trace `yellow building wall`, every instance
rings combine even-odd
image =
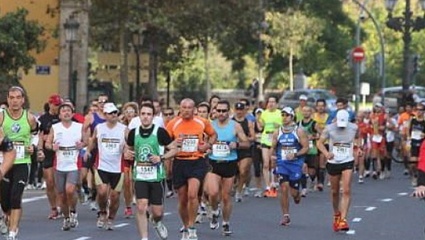
[[[42,39],[46,41],[46,46],[43,52],[39,53],[32,52],[31,54],[36,58],[36,65],[50,66],[50,75],[35,75],[35,67],[29,71],[28,75],[23,75],[21,82],[27,92],[31,106],[31,109],[35,111],[42,111],[44,103],[51,94],[58,92],[59,76],[58,63],[60,46],[58,38],[54,37],[59,26],[59,0],[0,0],[0,15],[4,15],[5,13],[15,11],[19,8],[26,8],[29,12],[27,18],[29,20],[35,20],[45,28],[45,32]]]

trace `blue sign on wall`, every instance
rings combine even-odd
[[[36,75],[50,75],[50,66],[43,66],[37,65],[36,68]]]

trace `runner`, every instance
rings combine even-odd
[[[316,121],[317,131],[319,136],[325,128],[327,119],[328,119],[329,115],[326,110],[326,103],[325,99],[318,99],[316,102],[316,110],[313,115],[313,120]],[[319,151],[319,166],[317,176],[317,188],[319,191],[323,191],[324,184],[326,171],[326,159],[323,154]]]
[[[133,191],[132,172],[131,174],[132,167],[130,161],[123,161],[124,176],[124,180],[123,185],[124,191],[123,191],[125,207],[124,211],[124,215],[127,219],[133,216],[132,206],[133,196]],[[122,108],[123,113],[120,117],[120,122],[128,127],[129,122],[135,117],[139,115],[138,112],[138,104],[135,102],[127,102]]]
[[[243,126],[229,117],[230,103],[225,100],[220,100],[217,105],[218,118],[212,122],[213,127],[217,134],[217,141],[212,146],[212,153],[209,155],[210,171],[206,174],[204,187],[207,194],[212,211],[212,215],[210,224],[210,228],[214,230],[219,228],[218,219],[219,215],[218,204],[220,200],[222,204],[223,214],[222,228],[224,236],[230,236],[232,233],[229,222],[232,209],[231,191],[233,186],[238,167],[238,154],[237,150],[244,149],[249,149],[250,143],[244,132]],[[236,103],[235,109],[243,109],[246,107],[241,103]],[[242,115],[239,112],[239,117]]]
[[[135,192],[137,200],[137,213],[136,217],[138,230],[142,240],[148,240],[148,221],[146,217],[150,207],[150,214],[154,228],[161,239],[167,239],[168,235],[167,229],[161,221],[163,216],[164,190],[163,181],[166,176],[164,165],[164,161],[174,156],[177,152],[177,148],[168,134],[165,129],[152,124],[155,110],[153,105],[146,103],[141,105],[140,111],[141,127],[130,130],[127,139],[128,150],[126,152],[126,159],[132,160],[135,159],[134,164],[133,176],[135,187]],[[160,145],[167,147],[168,151],[162,157],[160,154]]]
[[[294,117],[295,121],[299,121],[303,119],[304,115],[303,114],[303,108],[308,105],[307,104],[308,97],[305,95],[303,94],[299,96],[299,106],[295,109],[295,113],[296,117],[295,118]]]
[[[261,118],[256,120],[259,122],[259,127],[263,129],[261,141],[262,154],[263,160],[263,175],[264,181],[266,188],[264,192],[264,197],[277,197],[277,193],[276,189],[274,185],[274,180],[272,179],[271,170],[273,167],[270,154],[271,154],[270,150],[272,143],[272,138],[274,131],[280,127],[282,123],[282,119],[280,111],[277,108],[277,97],[273,96],[270,96],[267,101],[267,109],[261,114]]]
[[[50,206],[51,212],[48,216],[48,219],[57,219],[60,215],[60,209],[58,209],[58,205],[62,204],[56,199],[55,181],[54,176],[55,175],[54,168],[54,161],[55,153],[50,149],[46,149],[45,142],[50,132],[52,125],[58,123],[60,120],[58,114],[58,107],[62,104],[62,100],[60,96],[56,94],[54,94],[49,97],[48,103],[49,107],[49,111],[39,117],[40,127],[38,147],[38,153],[37,155],[38,159],[42,161],[43,172],[43,176],[46,186],[46,193]]]
[[[412,118],[410,122],[410,126],[407,138],[407,141],[410,141],[411,145],[410,157],[409,170],[411,181],[412,186],[417,187],[417,165],[419,154],[419,150],[422,142],[423,142],[425,135],[425,125],[424,110],[425,106],[418,104],[417,109],[416,107],[417,112],[416,116]]]
[[[325,156],[328,161],[326,167],[330,177],[331,189],[331,196],[334,215],[333,220],[333,231],[349,231],[349,226],[347,220],[346,221],[351,200],[351,182],[354,164],[354,157],[353,150],[355,138],[358,132],[358,127],[353,123],[349,122],[349,114],[347,110],[342,109],[337,112],[336,121],[326,127],[319,139],[317,143],[317,147]],[[327,150],[324,144],[329,139],[329,150]],[[340,184],[342,184],[342,195],[340,198]],[[359,155],[362,150],[358,147]]]
[[[209,119],[210,107],[208,103],[206,102],[200,102],[202,103],[198,104],[197,109],[197,114],[198,116],[203,118],[205,119]]]
[[[261,177],[263,161],[262,156],[261,143],[262,129],[259,125],[258,121],[255,121],[254,123],[255,139],[255,143],[254,143],[252,155],[254,168],[254,173],[256,188],[253,196],[258,198],[263,196],[262,183]],[[254,110],[255,118],[257,119],[261,118],[262,113],[264,110],[260,108],[258,108]]]
[[[174,190],[172,186],[172,162],[170,158],[170,161],[165,161],[164,163],[166,171],[166,183],[168,190],[166,194],[166,197],[169,198],[173,196],[174,194]],[[168,107],[164,109],[162,114],[164,119],[164,121],[165,127],[175,116],[174,111],[175,110],[170,107]]]
[[[251,166],[252,166],[252,155],[251,142],[255,141],[254,122],[247,119],[247,109],[245,104],[241,102],[235,103],[235,112],[232,120],[236,121],[241,126],[245,136],[246,136],[250,146],[246,148],[237,149],[238,165],[238,170],[237,184],[235,196],[235,202],[242,202],[243,192],[244,186],[248,186],[249,182]],[[219,116],[220,118],[220,114],[218,111]]]
[[[119,205],[119,198],[123,183],[123,168],[122,159],[125,142],[126,126],[118,122],[118,108],[112,103],[108,102],[103,106],[103,111],[106,115],[106,122],[97,125],[94,130],[92,140],[88,146],[86,156],[97,146],[98,150],[98,156],[95,163],[95,182],[97,189],[97,200],[99,207],[97,226],[99,228],[103,228],[107,230],[113,230],[113,224]]]
[[[373,169],[372,178],[374,179],[378,179],[378,177],[384,179],[380,176],[381,174],[381,164],[386,155],[386,142],[384,137],[386,125],[386,121],[387,116],[383,110],[383,105],[380,103],[376,103],[374,106],[374,110],[371,116],[372,136],[371,140],[372,144],[372,165]]]
[[[81,165],[78,159],[80,150],[84,147],[87,140],[83,140],[82,124],[72,121],[74,110],[72,105],[64,104],[58,108],[60,123],[53,124],[45,143],[45,148],[51,151],[55,152],[55,170],[54,174],[56,192],[64,218],[62,229],[63,231],[67,231],[78,226],[78,222],[76,208],[77,199],[75,194],[79,180],[79,170]]]
[[[167,126],[167,130],[172,139],[176,140],[180,150],[177,154],[173,163],[173,184],[178,193],[179,201],[178,205],[180,217],[185,228],[182,233],[182,240],[190,239],[191,240],[196,240],[198,239],[196,230],[194,226],[199,203],[198,198],[199,189],[208,169],[207,163],[204,157],[205,152],[211,148],[212,144],[216,142],[217,136],[211,124],[208,120],[195,116],[194,115],[195,102],[191,99],[187,98],[181,101],[180,106],[180,116],[170,121]],[[208,142],[203,142],[204,132],[209,138]]]
[[[295,117],[294,111],[289,106],[282,109],[281,113],[283,125],[273,133],[273,137],[271,150],[272,154],[272,158],[276,160],[275,165],[276,165],[275,172],[279,180],[279,185],[282,192],[280,199],[280,203],[283,214],[283,218],[280,225],[287,226],[291,223],[289,213],[289,192],[292,196],[295,204],[299,204],[301,199],[299,190],[301,177],[303,173],[304,155],[309,151],[309,139],[305,132],[302,128],[297,127],[297,125],[294,121]]]
[[[25,186],[28,181],[31,160],[30,155],[34,153],[34,148],[31,144],[31,133],[38,133],[38,124],[33,114],[23,108],[25,100],[25,92],[21,87],[13,86],[8,90],[7,99],[9,107],[0,114],[0,127],[4,132],[4,136],[12,141],[16,152],[16,157],[11,170],[4,174],[1,184],[1,206],[8,219],[9,225],[9,229],[8,240],[14,240],[17,238],[22,212],[22,197]]]

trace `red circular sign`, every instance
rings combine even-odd
[[[352,52],[353,60],[357,62],[363,61],[365,57],[365,52],[363,48],[359,46],[359,47],[354,48]]]

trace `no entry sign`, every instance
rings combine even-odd
[[[359,47],[354,48],[352,52],[352,56],[354,61],[356,62],[360,62],[364,60],[365,56],[365,52],[363,48],[361,46],[357,46]]]

